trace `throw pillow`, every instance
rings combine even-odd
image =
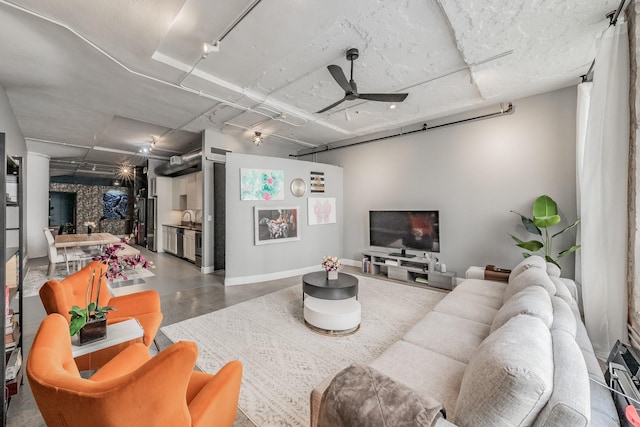
[[[496,315],[491,325],[491,334],[512,318],[518,315],[527,315],[537,317],[543,321],[547,327],[551,327],[554,316],[550,298],[546,290],[539,286],[531,286],[522,290],[509,299],[500,309]]]
[[[435,424],[435,420],[443,415],[443,406],[435,399],[418,395],[414,390],[365,365],[355,364],[338,373],[334,378],[323,395],[320,405],[317,427],[342,427],[364,425],[377,427],[392,426],[427,426]]]
[[[509,283],[516,277],[525,271],[531,268],[537,268],[541,269],[546,270],[546,261],[541,257],[537,255],[534,255],[524,259],[518,264],[513,268],[509,276]]]
[[[479,347],[464,373],[459,394],[456,403],[453,422],[460,427],[473,426],[511,427],[531,425],[548,400],[553,388],[553,375],[554,371],[551,334],[548,329],[540,319],[524,315],[520,315],[511,319],[503,326],[490,335]]]
[[[510,281],[503,295],[503,301],[505,302],[514,295],[525,288],[532,286],[540,286],[547,290],[550,296],[555,295],[556,289],[554,284],[549,277],[545,270],[537,268],[531,268],[526,270]]]

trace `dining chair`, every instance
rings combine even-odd
[[[55,245],[55,239],[49,228],[44,228],[43,230],[47,244],[47,253],[49,261],[48,276],[52,275],[55,269],[56,264],[64,262],[66,264],[67,272],[68,274],[70,271],[69,264],[69,260],[76,260],[86,258],[87,255],[79,248],[66,248],[66,257],[64,253],[59,253]]]
[[[26,365],[26,371],[34,398],[47,426],[52,427],[84,427],[88,425],[111,426],[173,426],[232,427],[236,417],[242,374],[242,363],[237,360],[230,361],[215,374],[194,371],[198,351],[195,343],[184,341],[175,343],[152,358],[146,346],[138,343],[128,347],[88,378],[82,378],[73,358],[66,319],[58,314],[51,314],[43,320],[34,339]]]

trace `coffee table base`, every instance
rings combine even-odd
[[[356,332],[359,327],[361,319],[361,307],[360,303],[355,297],[342,300],[328,300],[311,297],[306,297],[304,301],[304,316],[305,324],[318,332],[330,335],[344,335]]]
[[[360,325],[354,328],[345,330],[338,330],[340,331],[332,330],[327,330],[316,327],[312,325],[305,320],[305,325],[312,331],[322,335],[339,337],[340,336],[348,336],[356,333],[360,329]]]

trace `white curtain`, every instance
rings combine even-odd
[[[579,86],[577,160],[579,213],[581,220],[579,239],[582,245],[577,271],[582,282],[582,294],[586,327],[598,357],[605,359],[617,339],[627,342],[627,208],[629,136],[629,56],[627,32],[627,23],[620,22],[615,26],[610,26],[599,39],[592,86],[589,94],[589,84]],[[587,123],[583,121],[588,106]]]

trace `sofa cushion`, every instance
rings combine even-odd
[[[522,290],[510,298],[500,309],[497,313],[491,325],[491,333],[502,326],[509,320],[514,317],[522,314],[537,317],[543,321],[547,327],[550,327],[553,321],[553,310],[549,295],[546,290],[539,286],[531,286]]]
[[[520,315],[511,319],[503,326],[490,335],[480,346],[464,374],[453,417],[454,423],[460,426],[485,426],[500,427],[530,425],[548,400],[553,388],[553,359],[551,335],[548,329],[540,319],[524,315]]]
[[[489,334],[489,326],[485,324],[444,313],[432,311],[416,324],[404,335],[403,340],[434,351],[467,364],[480,344]]]
[[[412,389],[367,366],[355,364],[343,370],[336,375],[323,395],[318,420],[317,427],[346,427],[360,424],[364,420],[371,426],[433,425],[436,419],[442,416],[442,405],[434,399],[419,395]]]
[[[586,365],[581,352],[572,335],[560,329],[551,330],[552,339],[554,368],[553,381],[553,390],[548,402],[537,417],[533,425],[537,427],[556,426],[562,425],[580,427],[588,425],[590,417],[590,401],[589,382]]]
[[[551,327],[552,330],[563,330],[572,336],[575,340],[577,329],[576,320],[569,306],[565,300],[556,296],[551,297],[551,301],[553,308],[553,323]]]
[[[541,269],[546,271],[547,267],[546,262],[543,258],[537,255],[533,255],[524,259],[513,268],[509,276],[508,282],[511,283],[512,280],[523,272],[531,268],[536,268]]]
[[[456,292],[464,292],[492,297],[502,301],[504,291],[508,283],[476,279],[467,279],[455,287]]]
[[[559,297],[566,301],[569,305],[573,301],[573,297],[570,292],[566,285],[560,278],[554,277],[550,277],[551,281],[553,282],[556,289],[556,292],[555,296]]]
[[[462,318],[490,325],[498,310],[495,308],[482,304],[480,296],[463,293],[455,291],[449,294],[434,307],[433,311],[449,314]]]
[[[393,344],[369,365],[373,368],[387,376],[413,389],[421,396],[429,396],[441,402],[446,411],[448,417],[453,413],[460,388],[463,374],[467,365],[463,363],[449,358],[436,352],[420,347],[402,340]]]
[[[555,295],[556,291],[555,286],[547,274],[546,271],[538,268],[531,268],[526,270],[510,281],[503,295],[504,302],[520,291],[531,286],[540,286],[547,290],[550,296]]]

